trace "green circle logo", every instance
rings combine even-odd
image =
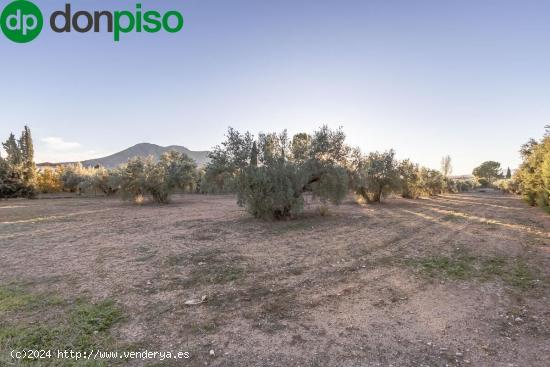
[[[15,0],[5,7],[0,16],[0,26],[5,36],[12,41],[18,43],[26,43],[35,39],[41,32],[43,25],[43,17],[39,8],[34,4],[27,0]]]

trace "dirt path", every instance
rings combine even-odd
[[[190,351],[192,358],[184,365],[253,366],[550,366],[550,317],[548,280],[550,276],[550,217],[539,209],[528,207],[516,197],[495,193],[472,193],[415,200],[392,199],[380,205],[361,206],[350,200],[321,218],[312,209],[293,221],[267,223],[250,218],[230,196],[182,196],[167,206],[134,206],[107,199],[16,200],[0,202],[0,283],[23,283],[35,292],[54,292],[68,297],[87,296],[95,300],[113,298],[122,305],[128,316],[115,330],[116,337],[124,343],[137,343],[150,349]],[[189,307],[183,301],[207,295],[209,300],[204,305]],[[145,365],[140,360],[127,365]]]

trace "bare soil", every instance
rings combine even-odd
[[[0,202],[0,285],[21,284],[36,293],[47,292],[67,298],[88,297],[95,301],[114,298],[127,316],[111,330],[120,343],[154,350],[191,352],[191,360],[154,364],[164,366],[550,366],[550,216],[539,209],[526,206],[518,197],[492,192],[450,195],[416,200],[390,199],[380,205],[361,205],[350,199],[321,217],[313,206],[292,221],[266,222],[252,218],[229,196],[178,195],[170,205],[134,205],[107,198],[65,198],[45,200],[12,200]],[[208,296],[205,304],[186,306],[185,301]],[[133,360],[126,365],[142,366],[152,362]]]

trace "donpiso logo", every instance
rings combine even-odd
[[[43,25],[43,17],[39,8],[34,4],[27,0],[15,0],[7,5],[2,12],[0,16],[0,27],[7,38],[14,42],[21,43],[26,43],[35,39],[41,32]]]
[[[133,12],[128,10],[117,11],[103,10],[95,11],[73,10],[68,2],[62,10],[54,11],[49,18],[50,29],[55,33],[69,33],[73,31],[79,33],[86,33],[91,31],[95,33],[105,31],[113,34],[114,41],[118,42],[123,34],[134,32],[156,33],[162,30],[169,33],[175,33],[180,31],[185,23],[182,14],[174,10],[170,10],[163,14],[155,10],[143,10],[141,4],[137,3]],[[32,41],[41,33],[44,21],[43,16],[39,8],[29,0],[14,0],[5,7],[0,16],[0,27],[7,38],[18,43],[26,43]]]

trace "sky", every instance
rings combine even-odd
[[[287,130],[291,133],[310,132],[325,123],[334,128],[342,126],[348,137],[348,143],[366,152],[394,148],[399,158],[409,158],[428,167],[439,168],[442,155],[451,155],[455,174],[467,174],[484,160],[495,160],[514,169],[519,163],[518,147],[532,137],[541,137],[550,119],[550,2],[541,0],[401,0],[272,0],[141,0],[143,10],[179,10],[186,21],[181,33],[125,33],[117,44],[109,32],[56,34],[46,25],[38,38],[27,44],[15,44],[0,34],[0,139],[5,140],[11,131],[18,134],[26,123],[32,128],[37,161],[70,161],[101,157],[144,141],[161,145],[183,145],[193,150],[207,150],[222,141],[228,126],[255,133]],[[69,2],[74,10],[133,10],[137,1],[119,0],[35,0],[48,23],[49,15]],[[1,8],[9,1],[0,0]]]

